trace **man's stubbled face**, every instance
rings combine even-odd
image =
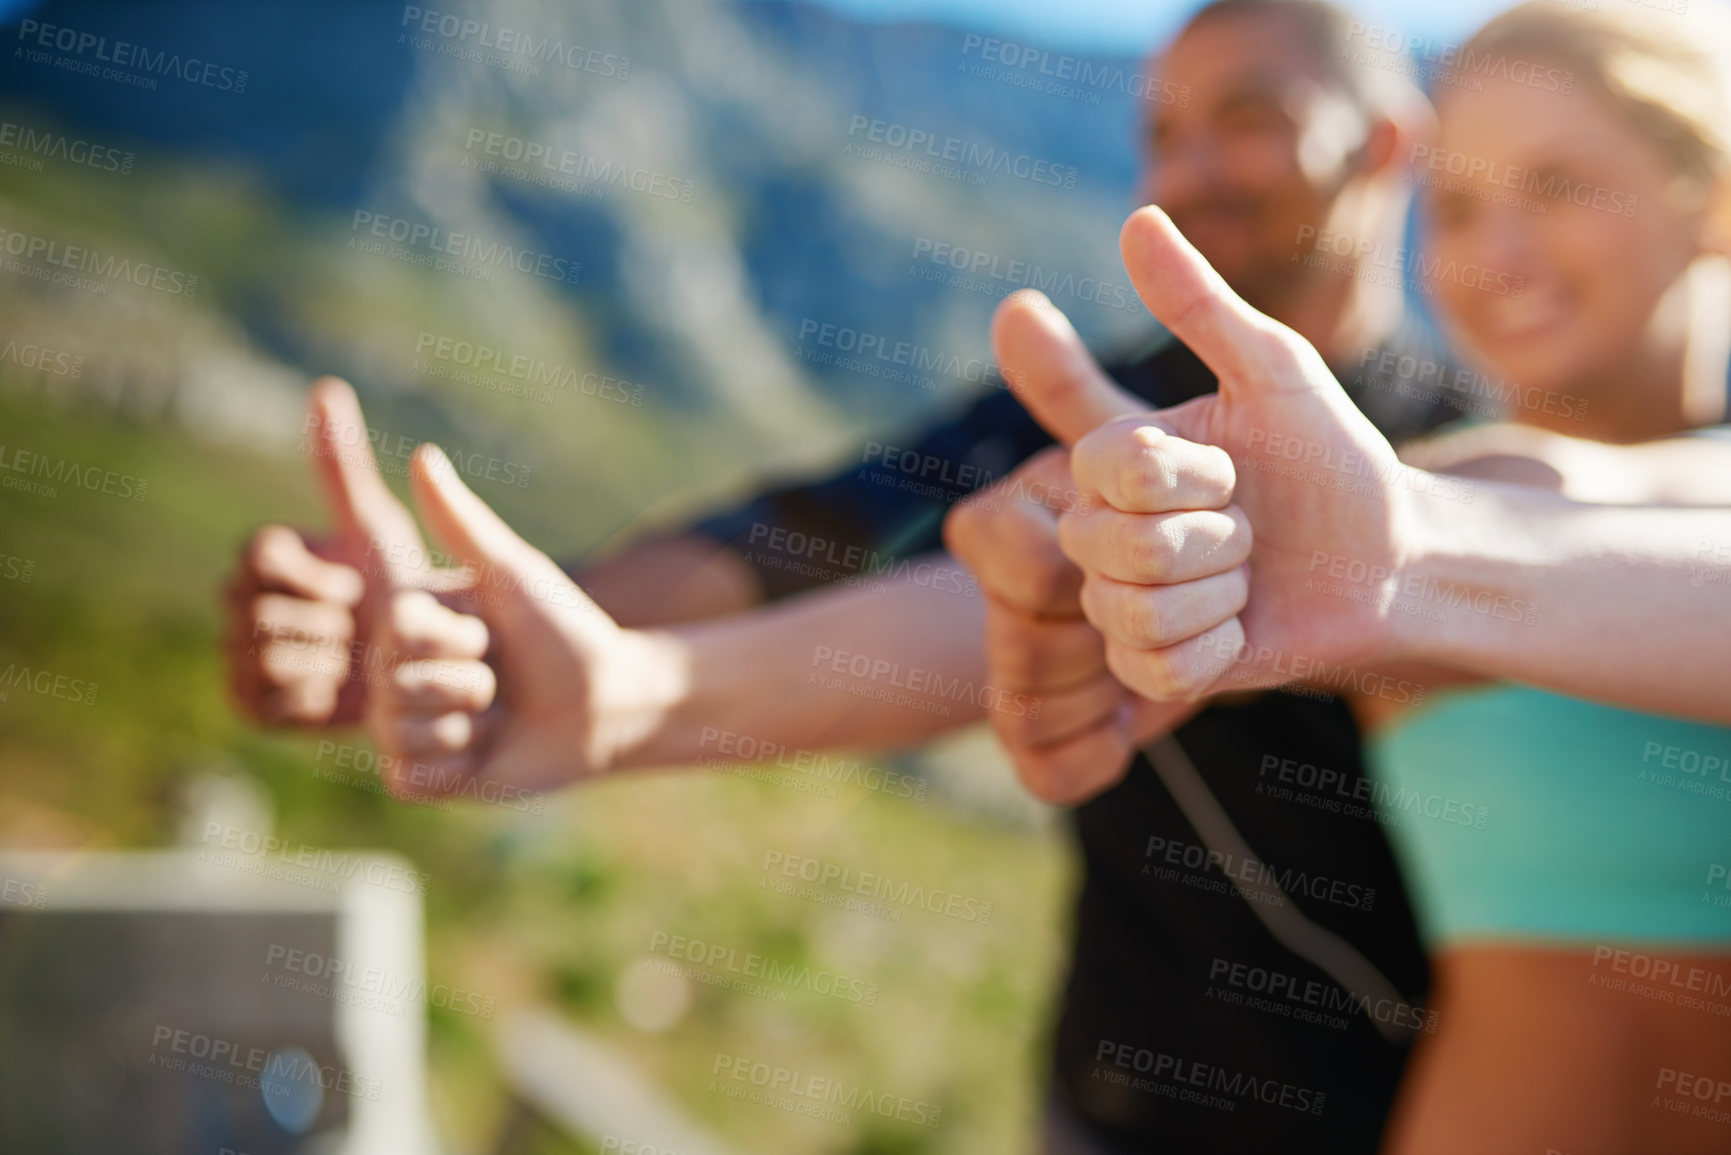
[[[1288,15],[1273,12],[1209,17],[1187,28],[1166,51],[1161,75],[1181,96],[1175,103],[1152,104],[1145,131],[1143,196],[1160,206],[1231,285],[1253,302],[1267,303],[1298,276],[1301,226],[1322,227],[1364,141],[1364,119],[1328,81],[1323,64],[1307,49]]]

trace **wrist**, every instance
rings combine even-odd
[[[1434,496],[1423,482],[1438,475],[1409,467],[1405,472],[1421,484],[1399,489],[1392,504],[1398,562],[1395,567],[1394,605],[1406,605],[1414,591],[1422,591],[1435,581],[1442,557],[1450,551],[1448,520],[1440,506],[1447,503]],[[1436,646],[1436,622],[1426,613],[1391,612],[1387,615],[1384,645],[1375,660],[1384,661],[1423,660]]]
[[[677,631],[619,630],[605,673],[596,679],[591,702],[597,771],[669,764],[688,760],[679,746],[679,719],[692,702],[691,653],[685,639]]]
[[[1398,567],[1397,595],[1411,612],[1391,614],[1389,660],[1455,664],[1493,643],[1512,624],[1532,624],[1534,607],[1507,567],[1491,564],[1486,550],[1507,534],[1500,530],[1499,486],[1446,475],[1427,475],[1443,485],[1416,485],[1403,502],[1400,532],[1403,559]]]

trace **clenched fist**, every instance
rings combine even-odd
[[[1038,798],[1056,805],[1073,805],[1110,787],[1123,776],[1136,745],[1183,722],[1194,707],[1153,702],[1128,691],[1107,667],[1105,638],[1083,617],[1083,572],[1064,556],[1059,546],[1059,516],[1079,501],[1065,450],[1056,447],[1032,458],[1000,485],[974,495],[951,511],[944,526],[946,544],[953,555],[972,570],[986,596],[984,640],[989,682],[1003,690],[1039,699],[1043,706],[1037,715],[990,714],[994,731],[1026,788]]]

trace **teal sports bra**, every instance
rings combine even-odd
[[[1583,944],[1630,941],[1731,948],[1731,729],[1645,714],[1519,686],[1501,685],[1442,694],[1367,736],[1381,818],[1407,876],[1423,937],[1432,948],[1472,940],[1564,940]]]

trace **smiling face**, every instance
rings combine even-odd
[[[1168,49],[1160,74],[1184,99],[1151,107],[1145,133],[1143,196],[1164,209],[1184,234],[1238,292],[1264,305],[1302,268],[1293,264],[1300,228],[1322,224],[1353,168],[1353,155],[1364,140],[1365,121],[1305,42],[1288,13],[1264,12],[1214,16],[1189,26]]]
[[[1701,206],[1679,206],[1673,167],[1662,152],[1604,100],[1579,89],[1569,96],[1499,79],[1487,79],[1481,91],[1452,90],[1441,96],[1438,152],[1444,171],[1420,165],[1427,234],[1426,254],[1437,270],[1477,268],[1525,281],[1519,296],[1486,291],[1475,276],[1431,276],[1440,318],[1453,337],[1495,372],[1526,385],[1592,399],[1608,367],[1630,364],[1649,353],[1660,329],[1660,302],[1701,252],[1706,215]],[[1450,177],[1450,167],[1472,166],[1479,175]]]

